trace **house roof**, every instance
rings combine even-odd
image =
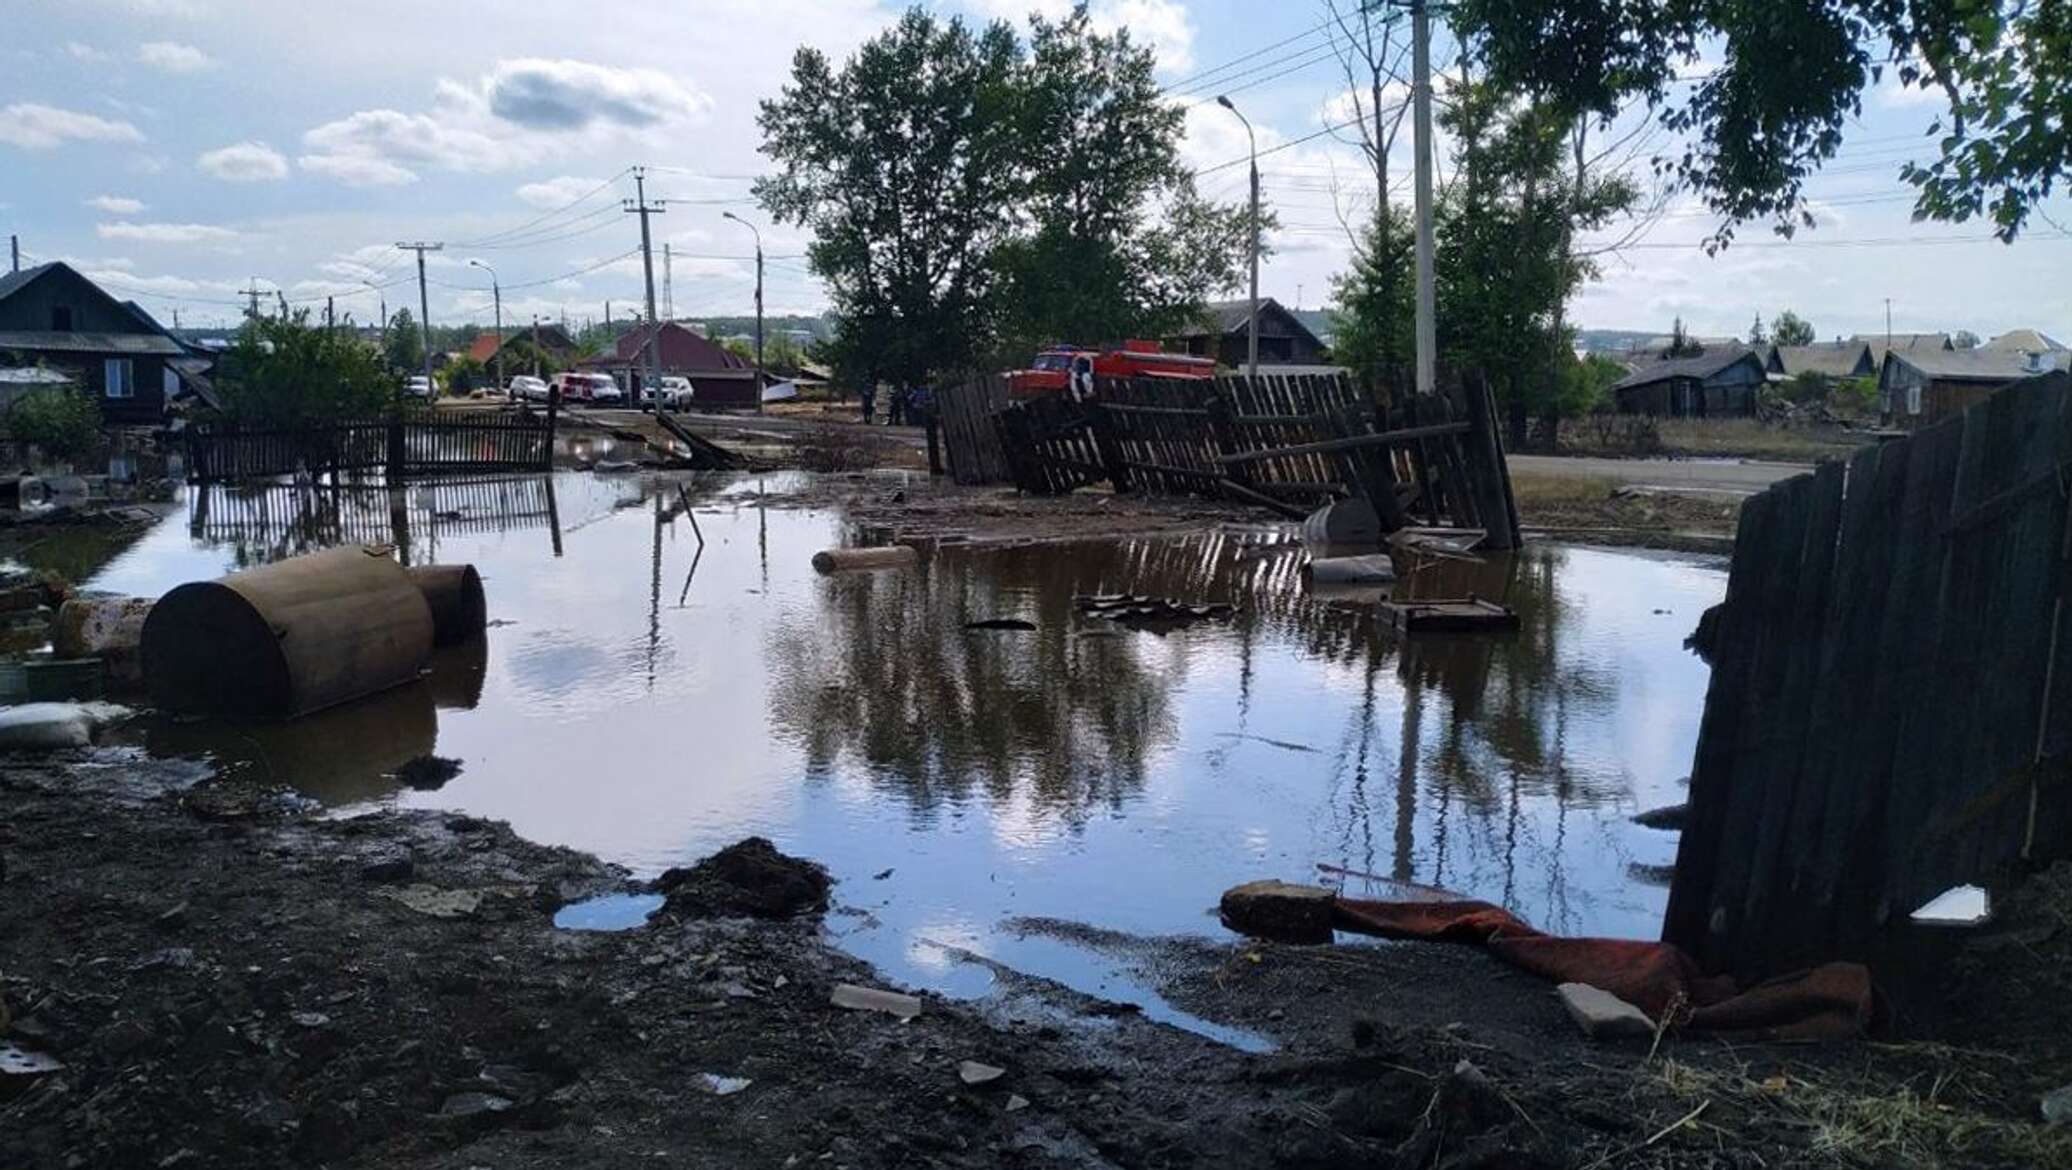
[[[1912,368],[1931,380],[2001,383],[2044,372],[2031,366],[2029,355],[2017,351],[1980,349],[1963,350],[1929,350],[1903,353],[1896,350],[1887,355],[1887,364],[1897,362]],[[2063,367],[2072,355],[2060,354],[2046,357],[2047,366]]]
[[[2022,328],[2001,334],[1979,347],[1984,350],[2045,353],[2066,352],[2068,347],[2055,339],[2034,329]]]
[[[165,334],[142,334],[65,332],[33,330],[29,331],[0,331],[0,350],[9,349],[70,353],[141,356],[146,355],[183,356],[188,352],[178,341]]]
[[[1776,346],[1773,350],[1773,366],[1788,375],[1812,372],[1839,378],[1855,375],[1859,364],[1869,361],[1869,346],[1860,341],[1820,343],[1804,346]]]
[[[60,263],[55,261],[5,274],[0,274],[0,299],[4,299],[11,294],[40,276],[56,267]]]
[[[479,363],[486,363],[493,359],[502,345],[502,340],[495,332],[481,332],[472,342],[467,352],[469,357]]]
[[[1172,337],[1222,336],[1245,332],[1250,319],[1251,301],[1246,298],[1210,303],[1199,320],[1173,332]],[[1274,298],[1264,297],[1259,300],[1259,311],[1262,317],[1270,313],[1277,313],[1295,332],[1321,347],[1322,343],[1297,315],[1280,305]]]
[[[1745,347],[1732,348],[1721,346],[1694,357],[1657,361],[1646,364],[1612,386],[1617,391],[1677,379],[1709,380],[1734,365],[1745,361],[1754,362],[1760,372],[1764,361],[1759,351]]]
[[[1895,333],[1890,336],[1890,350],[1911,353],[1934,351],[1949,351],[1954,349],[1954,341],[1949,333]],[[1865,335],[1859,334],[1850,338],[1850,342],[1862,342],[1869,346],[1874,361],[1882,363],[1883,357],[1887,350],[1887,337],[1882,334]]]
[[[658,329],[643,324],[618,337],[612,364],[636,363],[642,360],[644,349],[651,334],[657,337],[658,363],[666,372],[702,375],[712,371],[753,369],[753,363],[733,353],[718,343],[675,322],[663,322]]]

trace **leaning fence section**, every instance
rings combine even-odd
[[[1318,505],[1353,498],[1368,500],[1389,530],[1412,522],[1484,528],[1494,549],[1515,546],[1518,527],[1504,457],[1485,390],[1477,383],[1446,395],[1415,396],[1393,407],[1380,407],[1352,380],[1343,376],[1229,377],[1214,379],[1143,378],[1102,380],[1085,402],[1057,393],[1008,403],[999,379],[982,379],[942,395],[952,469],[961,483],[1010,482],[1032,494],[1059,494],[1104,481],[1118,491],[1229,497],[1299,518]]]
[[[400,477],[548,470],[551,466],[555,421],[552,415],[460,416],[427,410],[384,418],[338,421],[294,427],[252,428],[232,422],[200,423],[186,431],[189,477],[193,483],[219,483],[303,473],[376,474]]]
[[[1726,597],[1704,637],[1714,663],[1691,781],[1690,821],[1683,834],[1664,932],[1711,967],[1754,978],[1816,959],[1877,956],[1912,911],[1955,883],[1991,884],[2012,866],[2066,855],[2071,832],[2072,634],[2064,603],[2072,577],[2072,516],[2067,486],[2072,457],[2072,380],[2061,374],[2014,385],[1960,416],[1773,487],[1743,507]]]

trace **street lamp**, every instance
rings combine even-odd
[[[382,339],[385,349],[385,339],[388,326],[385,304],[385,294],[382,290],[382,286],[377,285],[369,280],[363,279],[358,282],[377,294],[380,318],[378,336]]]
[[[754,234],[756,253],[756,282],[755,299],[756,321],[755,344],[755,395],[757,412],[761,414],[763,407],[763,309],[764,305],[763,290],[764,262],[759,230],[750,222],[730,211],[723,211],[721,216],[747,227]]]
[[[1258,377],[1260,215],[1260,188],[1255,134],[1249,122],[1226,95],[1217,95],[1216,102],[1239,118],[1247,131],[1250,157],[1250,291],[1248,342],[1248,377]]]
[[[481,268],[490,274],[495,308],[495,328],[498,344],[496,355],[496,380],[499,389],[508,389],[504,377],[502,324],[501,317],[500,284],[497,274],[492,266],[478,259],[470,258],[467,263],[471,266]]]

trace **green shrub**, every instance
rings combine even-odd
[[[92,452],[99,445],[101,420],[98,404],[92,397],[71,389],[47,388],[29,391],[16,400],[7,418],[8,433],[16,442],[32,444],[48,458],[64,461],[76,460]]]

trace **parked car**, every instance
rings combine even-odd
[[[421,375],[407,377],[404,385],[403,394],[408,397],[429,401],[433,396],[431,380]]]
[[[665,409],[676,410],[686,409],[690,406],[694,395],[694,389],[688,377],[674,375],[664,375],[659,380],[661,406]],[[656,401],[656,392],[652,389],[643,390],[643,403],[652,406]]]
[[[611,376],[600,373],[566,372],[554,376],[564,402],[590,404],[617,404],[624,402],[624,394]]]
[[[514,400],[545,401],[551,394],[546,380],[530,375],[519,375],[510,379],[507,389],[509,396]]]

